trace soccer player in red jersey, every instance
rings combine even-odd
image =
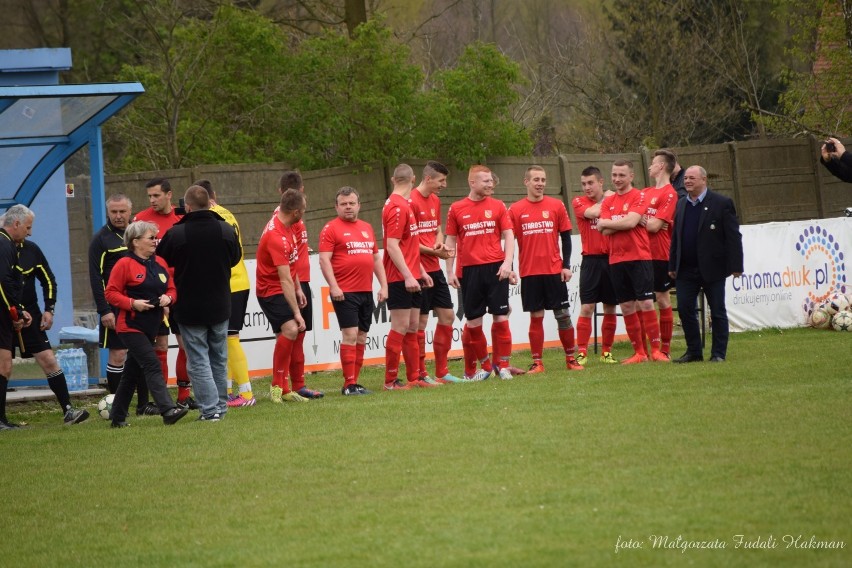
[[[319,245],[319,257],[320,267],[330,289],[330,296],[342,334],[340,358],[344,381],[342,394],[346,396],[372,394],[357,381],[363,362],[366,342],[374,307],[372,291],[372,277],[374,273],[380,285],[377,299],[380,304],[387,299],[388,289],[382,259],[379,254],[373,230],[369,223],[358,219],[360,208],[359,194],[354,188],[346,186],[338,190],[335,200],[335,207],[338,217],[325,225],[320,234]]]
[[[611,364],[617,363],[611,352],[617,324],[616,306],[617,300],[610,276],[609,257],[609,237],[604,236],[596,227],[601,211],[601,204],[605,196],[602,173],[597,167],[591,166],[582,170],[580,178],[584,196],[573,198],[572,205],[582,242],[582,258],[579,289],[581,306],[576,328],[578,351],[577,360],[579,364],[585,365],[588,357],[588,343],[592,329],[592,318],[597,302],[603,303],[603,321],[601,327],[602,351],[600,361]]]
[[[644,189],[648,210],[642,221],[649,235],[654,277],[654,289],[659,310],[659,322],[661,337],[661,351],[670,357],[670,349],[673,330],[673,314],[669,290],[673,284],[668,272],[671,238],[674,225],[674,217],[679,196],[670,181],[672,173],[677,162],[675,155],[670,150],[657,150],[654,154],[649,170],[650,177],[655,180],[655,186]]]
[[[444,246],[444,236],[441,227],[441,206],[439,196],[441,191],[446,188],[449,170],[439,162],[429,161],[424,168],[421,182],[411,193],[409,202],[417,223],[421,264],[432,280],[433,286],[422,290],[418,336],[420,355],[420,377],[427,382],[445,383],[462,381],[448,372],[448,353],[451,347],[455,314],[447,281],[439,261],[448,258],[452,252]],[[433,344],[435,359],[435,379],[429,377],[425,367],[425,331],[430,313],[433,309],[436,313],[438,320],[435,331]]]
[[[632,163],[626,160],[617,160],[612,167],[612,182],[616,193],[605,198],[601,205],[601,215],[597,224],[598,230],[610,237],[610,253],[609,258],[611,274],[616,294],[619,301],[628,334],[635,351],[634,355],[621,362],[626,365],[648,361],[649,356],[645,348],[642,330],[642,323],[651,344],[651,360],[670,362],[669,357],[661,352],[659,326],[653,304],[653,271],[648,233],[640,223],[647,210],[644,194],[632,186],[634,174]]]
[[[417,223],[408,202],[415,180],[412,168],[406,164],[400,164],[395,168],[392,179],[393,191],[385,204],[382,214],[384,249],[383,263],[388,283],[388,307],[390,311],[391,329],[387,337],[386,348],[385,390],[406,390],[412,387],[430,387],[441,386],[422,380],[419,375],[419,348],[417,336],[420,313],[421,287],[431,287],[431,278],[421,267]],[[398,377],[400,353],[405,361],[407,383],[403,383]]]
[[[542,361],[544,334],[543,322],[545,310],[552,310],[556,319],[568,370],[584,370],[574,357],[575,345],[574,330],[569,312],[570,308],[566,283],[573,277],[570,267],[572,226],[566,209],[562,201],[545,195],[546,173],[542,166],[533,165],[526,170],[524,181],[528,196],[511,205],[508,211],[517,243],[523,310],[530,313],[529,338],[533,362],[527,373],[539,373],[545,370]]]
[[[304,331],[305,325],[296,297],[298,282],[294,266],[296,259],[297,241],[291,227],[302,218],[305,208],[305,197],[297,190],[289,190],[282,194],[277,213],[267,224],[259,242],[256,255],[256,293],[260,306],[277,337],[273,353],[273,371],[269,397],[274,403],[291,402],[306,402],[310,400],[293,391],[286,377],[290,371],[290,360],[295,342],[299,333]]]
[[[186,357],[177,321],[173,318],[173,314],[169,313],[166,317],[158,332],[154,348],[162,369],[164,380],[168,380],[168,365],[167,358],[169,332],[174,333],[178,346],[178,351],[176,363],[176,377],[178,389],[177,404],[183,406],[194,409],[200,407],[191,396],[191,382],[187,369]],[[169,229],[181,219],[172,203],[172,191],[169,180],[164,178],[155,178],[146,183],[146,191],[149,199],[150,207],[136,214],[133,221],[146,221],[158,225],[158,242]],[[173,271],[170,267],[170,277],[174,278]]]
[[[450,285],[459,289],[459,280],[455,272],[455,261],[459,262],[462,268],[462,298],[469,337],[481,367],[480,371],[470,374],[471,369],[466,369],[466,379],[486,380],[494,369],[489,358],[487,340],[481,327],[486,310],[492,314],[492,344],[499,375],[504,379],[511,379],[512,375],[508,368],[512,343],[508,320],[509,308],[508,296],[514,250],[514,239],[511,221],[503,202],[493,198],[494,182],[490,169],[478,164],[469,170],[469,196],[450,205],[447,222],[447,248],[455,250],[457,242],[460,253],[456,257],[450,256],[446,261]]]

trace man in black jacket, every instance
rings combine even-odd
[[[703,360],[703,356],[697,314],[697,301],[699,293],[703,290],[711,313],[712,333],[711,362],[723,362],[726,356],[729,328],[725,302],[725,279],[731,275],[740,276],[743,271],[743,256],[742,239],[733,201],[727,197],[709,190],[706,171],[700,166],[691,166],[685,171],[684,182],[688,193],[687,197],[678,201],[671,244],[669,264],[669,275],[675,280],[678,309],[687,345],[687,352],[673,362],[685,363]]]
[[[846,150],[844,146],[838,139],[830,137],[821,147],[821,161],[828,171],[841,180],[848,183],[852,183],[852,153]],[[834,145],[832,150],[830,144]]]
[[[184,198],[187,214],[165,234],[158,245],[157,252],[173,269],[179,299],[175,307],[177,320],[187,353],[189,374],[194,378],[192,384],[196,399],[201,406],[201,420],[219,421],[227,410],[227,331],[230,314],[230,280],[231,268],[240,261],[241,251],[236,232],[221,216],[210,210],[209,195],[202,186],[193,185],[186,192]]]

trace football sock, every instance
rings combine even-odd
[[[164,350],[154,349],[154,351],[158,359],[160,364],[163,377],[165,383],[168,384],[168,372],[167,351]]]
[[[500,369],[508,367],[511,354],[511,332],[508,319],[503,321],[493,322],[491,330],[492,336],[492,346],[494,354],[494,360],[496,368]]]
[[[385,366],[385,383],[391,383],[398,379],[399,361],[403,346],[404,335],[392,329],[388,334],[386,343]]]
[[[614,341],[617,322],[617,315],[613,313],[611,314],[604,314],[601,327],[602,343],[602,352],[611,352]]]
[[[636,354],[647,356],[647,351],[646,353],[641,327],[640,318],[637,312],[623,316],[628,336]]]
[[[418,376],[422,377],[428,375],[426,368],[425,360],[426,354],[426,339],[425,330],[417,330],[417,338],[419,353],[419,365]]]
[[[402,351],[403,357],[406,367],[406,377],[409,382],[416,380],[420,377],[419,364],[419,349],[417,332],[409,332],[404,335],[403,340],[403,347]]]
[[[673,310],[671,306],[664,308],[660,308],[659,313],[659,323],[661,339],[661,352],[670,353],[671,347],[671,341],[673,333]]]
[[[282,393],[290,393],[290,388],[287,379],[287,374],[290,367],[290,362],[294,341],[287,338],[283,333],[279,333],[276,340],[273,353],[273,367],[272,380],[271,384],[282,388]]]
[[[564,350],[565,356],[573,356],[575,352],[575,334],[573,326],[566,329],[559,329],[558,332],[559,338]]]
[[[576,342],[580,352],[587,353],[588,349],[588,344],[591,334],[591,318],[589,317],[580,316],[577,321],[576,328]],[[606,315],[603,320],[606,321]]]
[[[541,360],[544,340],[543,317],[536,317],[530,316],[529,333],[528,331],[529,336],[531,355],[532,359],[535,361]]]
[[[61,369],[53,373],[46,375],[47,381],[50,388],[56,397],[63,411],[63,412],[71,408],[71,403],[65,376]]]
[[[433,346],[435,358],[435,373],[436,377],[443,377],[449,374],[448,365],[448,353],[451,347],[453,330],[451,325],[438,324],[436,327],[433,342]]]
[[[187,360],[185,351],[179,347],[176,362],[176,381],[178,388],[178,393],[177,398],[180,402],[186,399],[191,395],[191,384],[187,368]]]
[[[469,327],[471,343],[476,360],[481,364],[483,370],[490,372],[494,369],[489,359],[487,340],[481,326],[476,327]]]
[[[660,351],[661,347],[661,340],[660,327],[657,318],[656,311],[652,310],[641,311],[641,318],[648,338],[650,343],[651,352]]]
[[[106,367],[107,384],[108,390],[110,394],[115,394],[122,375],[124,369],[123,365],[120,367],[116,367],[108,364]]]
[[[0,375],[0,421],[4,422],[8,422],[5,410],[6,410],[6,402],[7,396],[8,380],[6,376]]]
[[[645,318],[641,316],[641,311],[637,309],[636,313],[639,314],[639,321],[641,332],[641,336],[642,342],[643,350],[647,355],[649,352],[648,347],[648,343],[646,342],[647,334],[645,323]]]
[[[304,351],[304,344],[305,332],[300,332],[294,341],[290,359],[289,374],[293,390],[298,391],[305,386],[305,381],[304,364],[305,360]]]
[[[340,344],[340,358],[344,382],[344,387],[356,383],[355,369],[356,367],[356,345]]]
[[[463,354],[464,362],[464,375],[471,378],[476,371],[477,360],[472,338],[469,327],[465,324],[463,328],[462,335]]]
[[[356,343],[355,373],[354,374],[356,384],[359,377],[361,369],[363,365],[366,344]]]
[[[239,335],[227,335],[228,367],[234,383],[236,383],[238,390],[243,398],[249,399],[253,398],[246,355],[240,341]],[[245,391],[243,385],[248,385]]]

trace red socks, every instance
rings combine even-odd
[[[660,308],[659,313],[659,321],[661,340],[661,352],[670,353],[671,345],[671,341],[673,333],[673,310],[671,306],[667,308]]]
[[[385,367],[385,383],[391,383],[398,379],[398,370],[400,357],[403,347],[403,342],[404,336],[392,329],[388,334],[386,344]]]
[[[657,313],[653,310],[649,310],[647,311],[641,311],[641,320],[644,325],[644,329],[650,343],[651,352],[660,351],[661,345],[661,340],[660,327],[657,318]]]
[[[290,392],[290,387],[287,380],[287,376],[290,366],[290,362],[294,341],[287,338],[283,334],[278,334],[274,348],[273,355],[273,362],[272,385],[281,387],[284,394]]]
[[[641,326],[639,313],[635,312],[631,314],[623,316],[627,333],[636,354],[647,356]]]
[[[305,361],[303,343],[304,343],[305,332],[300,332],[293,342],[293,349],[292,347],[289,369],[289,374],[293,390],[297,391],[305,386],[304,363]]]
[[[477,360],[470,329],[465,323],[462,333],[462,339],[464,363],[464,375],[471,378],[476,371]]]
[[[575,351],[574,330],[572,326],[567,329],[559,329],[558,334],[566,356],[573,356]]]
[[[493,369],[490,359],[489,361],[487,340],[481,326],[476,327],[468,327],[474,355],[476,359],[481,365],[484,370],[491,372]],[[474,373],[475,371],[475,364],[474,365]]]
[[[354,345],[341,344],[340,349],[340,358],[343,376],[344,378],[344,387],[357,383],[355,371],[356,367],[356,346]]]
[[[617,323],[617,315],[613,313],[614,314],[604,314],[601,327],[602,343],[602,352],[611,352],[614,340]],[[578,325],[578,335],[579,333],[579,323]]]
[[[578,318],[576,326],[576,342],[580,352],[587,353],[589,340],[591,335],[591,318],[582,316]],[[604,318],[604,324],[606,321],[606,315]]]
[[[165,384],[168,384],[168,379],[169,377],[168,372],[167,351],[162,351],[158,349],[154,350],[160,364],[163,377]]]
[[[495,366],[499,369],[505,368],[509,366],[509,362],[511,355],[512,345],[511,332],[508,320],[493,322],[491,327],[492,341],[492,349]]]
[[[447,325],[437,324],[433,342],[433,346],[435,358],[435,372],[436,378],[441,378],[449,374],[448,365],[448,352],[451,346],[452,340],[453,329],[451,325]]]
[[[417,332],[411,332],[404,335],[402,351],[403,357],[406,367],[406,377],[409,382],[417,380],[420,376],[419,365],[419,351],[418,336]]]
[[[354,375],[356,384],[359,377],[360,371],[363,365],[363,363],[366,345],[364,344],[356,343],[355,350],[355,366]]]
[[[530,343],[531,356],[534,361],[541,361],[544,340],[543,317],[534,317],[530,316],[529,332],[528,332]]]
[[[426,368],[425,360],[426,356],[426,347],[425,330],[417,330],[417,338],[419,353],[419,367],[418,376],[422,377],[428,375]]]

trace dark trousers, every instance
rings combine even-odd
[[[115,422],[120,422],[126,419],[129,407],[137,382],[145,381],[151,394],[162,415],[175,406],[172,398],[168,391],[162,372],[159,360],[153,348],[153,340],[142,333],[131,332],[118,334],[128,350],[128,355],[122,376],[116,392],[110,418]]]
[[[676,279],[676,290],[678,311],[687,345],[687,355],[702,356],[702,349],[699,325],[697,317],[698,300],[699,294],[703,290],[711,316],[712,343],[711,348],[711,357],[725,358],[728,343],[729,327],[725,303],[725,279],[709,282],[705,282],[697,268],[681,267]]]

